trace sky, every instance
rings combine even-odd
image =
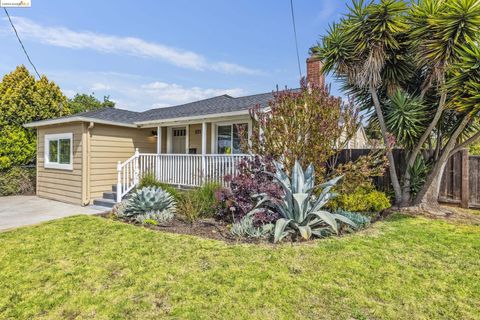
[[[92,0],[72,1],[50,0],[32,0],[32,8],[9,8],[9,13],[30,56],[39,72],[57,83],[67,96],[71,97],[76,93],[94,93],[99,99],[108,94],[118,108],[141,111],[152,108],[176,105],[228,93],[233,97],[273,91],[277,86],[293,88],[299,86],[299,76],[289,0],[177,0],[173,1],[153,0],[128,1],[124,0]],[[316,43],[332,22],[337,21],[346,9],[346,2],[338,0],[293,0],[302,73],[306,72],[305,62],[310,47]],[[18,65],[23,64],[32,70],[2,9],[0,13],[0,76],[10,72]],[[332,83],[332,94],[340,96],[339,88],[330,77],[326,81]]]

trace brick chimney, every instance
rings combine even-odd
[[[307,77],[306,75],[307,84],[322,87],[325,85],[325,78],[321,71],[323,64],[319,57],[310,56],[306,61],[307,69]]]

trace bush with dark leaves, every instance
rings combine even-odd
[[[283,190],[273,179],[273,177],[264,172],[275,172],[275,168],[270,158],[255,156],[255,157],[243,160],[239,163],[238,168],[239,173],[236,177],[226,176],[226,181],[230,182],[230,187],[221,189],[216,192],[216,196],[221,206],[217,211],[217,218],[225,221],[232,222],[238,221],[242,218],[255,207],[258,201],[259,195],[267,195],[275,199],[281,199],[283,195]],[[265,210],[256,213],[253,220],[256,226],[274,222],[278,219],[278,215],[270,210]]]

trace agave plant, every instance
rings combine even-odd
[[[149,222],[149,221],[153,221],[155,225],[156,224],[162,224],[170,222],[174,217],[174,211],[169,209],[166,209],[161,211],[159,210],[155,210],[147,212],[144,214],[140,214],[135,217],[135,221],[136,221],[141,224],[145,224]]]
[[[275,174],[270,174],[279,182],[285,193],[282,201],[277,200],[265,195],[260,195],[261,199],[253,211],[265,208],[274,208],[281,217],[276,222],[274,232],[274,242],[280,241],[289,234],[298,234],[305,239],[309,239],[313,236],[321,237],[333,233],[338,233],[339,229],[338,220],[354,228],[356,227],[354,223],[346,217],[338,214],[333,214],[322,209],[329,200],[336,196],[331,190],[342,177],[342,176],[337,177],[319,186],[315,186],[314,166],[310,165],[304,172],[299,162],[296,160],[292,173],[291,180],[287,175],[279,163],[275,163],[276,170]],[[314,194],[314,190],[322,189],[317,198]]]
[[[173,197],[170,193],[166,191],[161,188],[151,186],[153,187],[145,187],[135,191],[130,197],[127,201],[125,208],[123,211],[123,217],[130,218],[151,212],[157,212],[168,211],[175,212],[176,208],[176,203]]]
[[[269,223],[256,227],[254,223],[254,215],[250,212],[237,222],[233,223],[230,231],[233,236],[238,237],[257,238],[261,238],[266,236],[270,234],[273,229],[273,224]]]

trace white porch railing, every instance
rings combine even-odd
[[[147,173],[154,174],[157,179],[161,182],[174,185],[196,187],[201,186],[205,182],[212,181],[217,182],[225,186],[224,176],[229,175],[234,176],[239,173],[237,168],[240,161],[251,156],[243,154],[239,155],[208,154],[204,155],[190,154],[139,154],[138,149],[134,155],[123,163],[119,161],[117,167],[117,202],[120,202],[122,198],[138,184],[142,176]]]

